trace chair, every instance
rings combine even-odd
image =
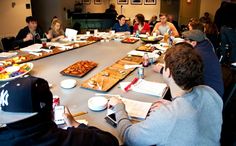
[[[13,36],[9,37],[6,37],[1,39],[1,40],[3,47],[3,51],[5,51],[14,50],[15,46],[14,45],[15,37]]]
[[[228,65],[222,64],[222,71],[224,84],[224,88],[225,90],[223,98],[224,106],[224,110],[226,109],[229,103],[235,95],[236,89],[236,83],[235,78],[236,80],[235,75],[236,69],[233,68]]]

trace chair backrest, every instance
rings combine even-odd
[[[5,37],[1,39],[1,40],[3,47],[4,51],[14,50],[14,45],[15,37],[13,36],[9,37]]]
[[[223,99],[224,104],[224,108],[225,108],[231,99],[233,97],[236,90],[235,75],[236,70],[235,72],[229,65],[222,64],[221,68],[222,68],[223,79],[224,83],[224,90],[225,88]]]

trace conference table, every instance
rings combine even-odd
[[[72,114],[80,112],[88,112],[87,114],[80,116],[76,117],[76,119],[84,119],[88,121],[88,125],[97,127],[103,130],[107,131],[111,133],[118,138],[120,143],[123,143],[118,136],[119,135],[116,129],[107,123],[104,118],[106,117],[107,110],[96,112],[89,109],[87,103],[89,99],[95,95],[95,93],[100,93],[120,95],[123,97],[140,101],[153,102],[161,97],[152,96],[131,91],[125,92],[120,89],[119,84],[117,84],[107,92],[100,92],[82,88],[80,86],[81,83],[101,71],[106,67],[111,65],[120,59],[127,55],[128,52],[142,45],[143,45],[141,41],[131,44],[122,43],[118,41],[112,41],[106,42],[99,42],[86,46],[76,49],[68,51],[48,57],[32,61],[31,61],[34,65],[32,70],[30,73],[31,75],[43,78],[47,80],[52,85],[51,90],[53,94],[59,96],[60,100],[60,104],[68,107]],[[92,70],[82,78],[60,75],[60,71],[80,60],[89,60],[98,63],[97,67]],[[144,78],[145,80],[163,83],[164,82],[160,74],[156,73],[152,70],[152,65],[144,69],[145,74]],[[71,78],[77,80],[77,86],[71,89],[65,89],[60,87],[60,82],[65,79],[69,79]],[[132,81],[137,75],[137,68],[127,76],[123,81]]]

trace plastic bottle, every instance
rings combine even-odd
[[[144,66],[142,67],[147,67],[149,64],[149,57],[147,53],[144,53],[142,65]]]
[[[138,38],[139,36],[139,30],[137,30],[135,36],[136,37]]]

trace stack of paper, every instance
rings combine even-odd
[[[130,99],[124,98],[123,99],[120,95],[118,98],[119,98],[124,102],[126,111],[127,111],[129,117],[132,118],[136,119],[143,120],[145,119],[151,107],[152,103],[147,102],[143,102]],[[114,113],[114,111],[110,109],[107,110],[107,115]],[[117,98],[117,95],[116,96]]]

